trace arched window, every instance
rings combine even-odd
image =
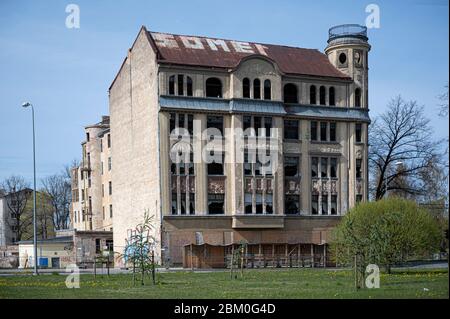
[[[260,99],[261,97],[261,83],[259,79],[254,79],[253,84],[253,98],[256,99]]]
[[[310,88],[310,104],[316,104],[316,87],[313,85],[311,85]]]
[[[244,78],[243,81],[243,98],[250,98],[250,80],[248,78]]]
[[[222,98],[222,84],[220,80],[218,78],[212,77],[213,78],[208,78],[206,81],[206,97]]]
[[[285,85],[284,86],[284,91],[283,89],[284,97],[284,102],[287,103],[298,103],[298,99],[297,88],[295,84],[289,83]]]
[[[361,90],[358,88],[356,88],[355,91],[355,107],[361,107]]]
[[[335,91],[334,87],[330,87],[329,90],[329,105],[334,106],[335,106]]]
[[[271,81],[267,79],[264,82],[264,99],[267,100],[271,100]]]
[[[191,77],[187,76],[186,79],[186,84],[187,96],[193,96],[193,83]]]
[[[324,86],[320,86],[319,90],[320,104],[321,105],[325,105],[326,103],[326,90]]]
[[[169,77],[169,95],[175,95],[175,76],[173,75]]]

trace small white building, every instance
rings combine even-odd
[[[64,268],[70,264],[74,264],[73,241],[73,236],[67,236],[63,237],[59,237],[43,240],[38,240],[37,246],[38,264],[39,268]],[[34,253],[33,241],[19,241],[19,268],[30,268],[34,266]]]

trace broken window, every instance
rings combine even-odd
[[[208,213],[211,214],[224,214],[224,194],[208,194]]]
[[[322,206],[321,204],[322,208],[322,213],[320,214],[324,215],[328,215],[328,196],[325,194],[323,194],[322,197]]]
[[[222,98],[222,85],[221,81],[217,78],[213,77],[206,79],[206,97]]]
[[[244,206],[245,214],[251,214],[253,213],[252,198],[252,193],[245,193],[244,196]]]
[[[313,178],[317,178],[318,176],[318,157],[312,157],[311,164],[311,175]]]
[[[287,177],[296,177],[300,176],[299,157],[297,156],[286,156],[284,159],[284,175]]]
[[[331,198],[331,215],[336,215],[337,213],[337,195],[332,195]]]
[[[287,103],[298,103],[298,98],[297,87],[295,84],[289,83],[284,85],[283,93],[284,97],[284,102]]]
[[[324,157],[322,157],[321,160],[321,177],[323,178],[327,178],[328,176],[327,172],[328,164],[328,158]]]
[[[316,195],[312,195],[312,214],[314,215],[318,215],[318,197],[320,196]]]
[[[300,203],[299,196],[297,195],[285,195],[285,213],[290,215],[293,214],[299,214],[300,210]]]
[[[337,158],[330,158],[330,177],[333,178],[337,178]]]

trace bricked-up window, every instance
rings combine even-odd
[[[180,73],[177,77],[178,94],[179,95],[184,95],[184,76],[181,74]]]
[[[355,107],[361,107],[361,90],[360,88],[356,88],[355,91]]]
[[[271,100],[271,81],[267,79],[264,82],[264,100]]]
[[[258,79],[254,79],[253,84],[253,98],[256,99],[261,99],[261,81]]]
[[[327,141],[327,122],[320,122],[320,140],[323,141]]]
[[[206,79],[206,97],[222,98],[222,84],[220,80],[220,79],[213,77]]]
[[[317,135],[318,123],[316,121],[312,121],[310,124],[310,131],[311,141],[317,141]]]
[[[356,123],[355,126],[355,139],[357,143],[361,143],[362,141],[362,124],[360,123]]]
[[[356,174],[356,178],[362,178],[362,160],[360,159],[356,159],[356,168],[355,166]]]
[[[326,90],[324,86],[320,86],[319,91],[320,106],[321,105],[325,105],[326,103]]]
[[[109,213],[111,219],[113,216],[113,207],[111,203],[109,206]]]
[[[186,95],[189,96],[193,96],[193,82],[191,77],[187,76],[186,79],[186,92],[187,90]]]
[[[107,136],[107,145],[109,149],[111,146],[111,136],[109,133]]]
[[[334,87],[330,87],[329,90],[329,105],[331,106],[335,106],[335,89]]]
[[[211,214],[224,214],[224,194],[208,194],[208,213]]]
[[[335,122],[331,122],[330,125],[330,134],[329,139],[331,142],[335,142],[336,140],[336,124]]]
[[[310,86],[309,95],[309,103],[312,104],[316,104],[316,86],[312,85]]]
[[[284,103],[298,103],[298,92],[297,87],[295,84],[291,83],[288,83],[284,85],[283,93],[284,99]]]
[[[284,120],[284,139],[288,139],[297,140],[299,139],[299,121],[297,120]]]
[[[173,75],[169,77],[169,95],[175,95],[175,76]]]
[[[250,82],[249,78],[244,78],[242,84],[243,85],[242,90],[243,98],[250,98]]]

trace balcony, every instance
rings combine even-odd
[[[232,228],[237,229],[262,229],[266,228],[276,229],[284,228],[284,215],[263,215],[250,214],[246,215],[232,215]]]

